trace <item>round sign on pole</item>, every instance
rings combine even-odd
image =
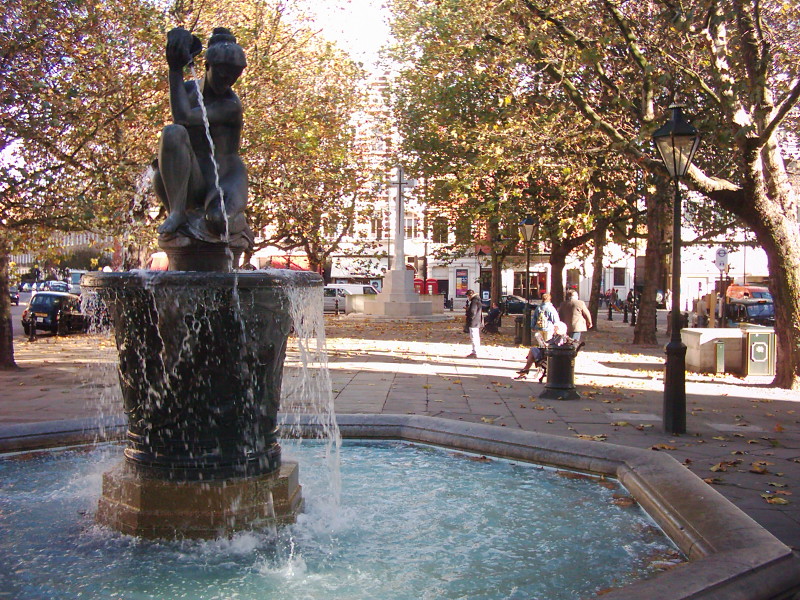
[[[728,251],[724,248],[718,248],[715,253],[715,264],[719,271],[724,271],[728,264]]]

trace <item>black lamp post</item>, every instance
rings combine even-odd
[[[519,231],[520,237],[526,244],[526,260],[525,283],[525,297],[526,301],[523,313],[522,344],[525,346],[531,346],[531,312],[530,303],[531,299],[530,288],[530,243],[532,240],[534,232],[534,221],[532,217],[528,215],[519,225]]]
[[[696,129],[686,121],[682,113],[682,105],[673,104],[669,107],[672,111],[669,121],[657,130],[652,136],[655,144],[674,183],[675,195],[673,209],[672,276],[671,336],[666,348],[666,364],[663,418],[663,425],[666,432],[677,434],[686,432],[685,356],[687,347],[682,342],[680,330],[680,285],[681,265],[680,261],[681,243],[681,198],[679,184],[679,179],[687,173],[700,142],[700,137]]]

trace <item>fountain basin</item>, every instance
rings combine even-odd
[[[322,286],[322,279],[317,273],[264,271],[239,273],[134,271],[84,274],[80,285],[91,300],[98,300],[95,310],[112,323],[119,357],[119,376],[124,411],[128,420],[124,465],[105,474],[97,518],[100,522],[125,533],[147,537],[212,537],[261,524],[266,520],[292,521],[303,505],[295,467],[282,469],[277,420],[287,339],[292,327],[288,290]]]
[[[343,415],[338,418],[342,436],[372,439],[399,439],[616,477],[689,559],[688,563],[648,579],[608,593],[603,597],[614,600],[652,598],[667,600],[689,599],[761,600],[788,598],[800,588],[800,563],[791,550],[672,458],[665,454],[595,442],[421,416]],[[82,423],[0,427],[0,450],[9,451],[60,444],[64,432],[73,443]],[[109,437],[124,430],[124,424],[106,422],[104,430]],[[87,439],[96,436],[97,430],[86,429]],[[310,424],[307,431],[313,434],[316,428]]]

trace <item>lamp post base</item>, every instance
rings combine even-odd
[[[687,348],[680,340],[671,340],[666,347],[666,358],[665,381],[663,412],[663,420],[664,432],[678,434],[686,432],[686,404],[685,381],[685,360]]]
[[[523,325],[521,333],[521,344],[527,347],[531,346],[531,311],[530,304],[526,303],[526,304],[523,310]]]

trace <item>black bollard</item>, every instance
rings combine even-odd
[[[577,352],[572,344],[561,346],[549,346],[544,350],[547,357],[547,382],[544,390],[538,397],[542,399],[565,400],[579,399],[580,395],[575,388],[574,373],[575,359]]]
[[[609,321],[613,321],[613,307],[612,303],[609,303],[608,314],[608,319]]]
[[[626,302],[623,306],[623,323],[627,323],[629,322],[628,317],[628,305]]]

